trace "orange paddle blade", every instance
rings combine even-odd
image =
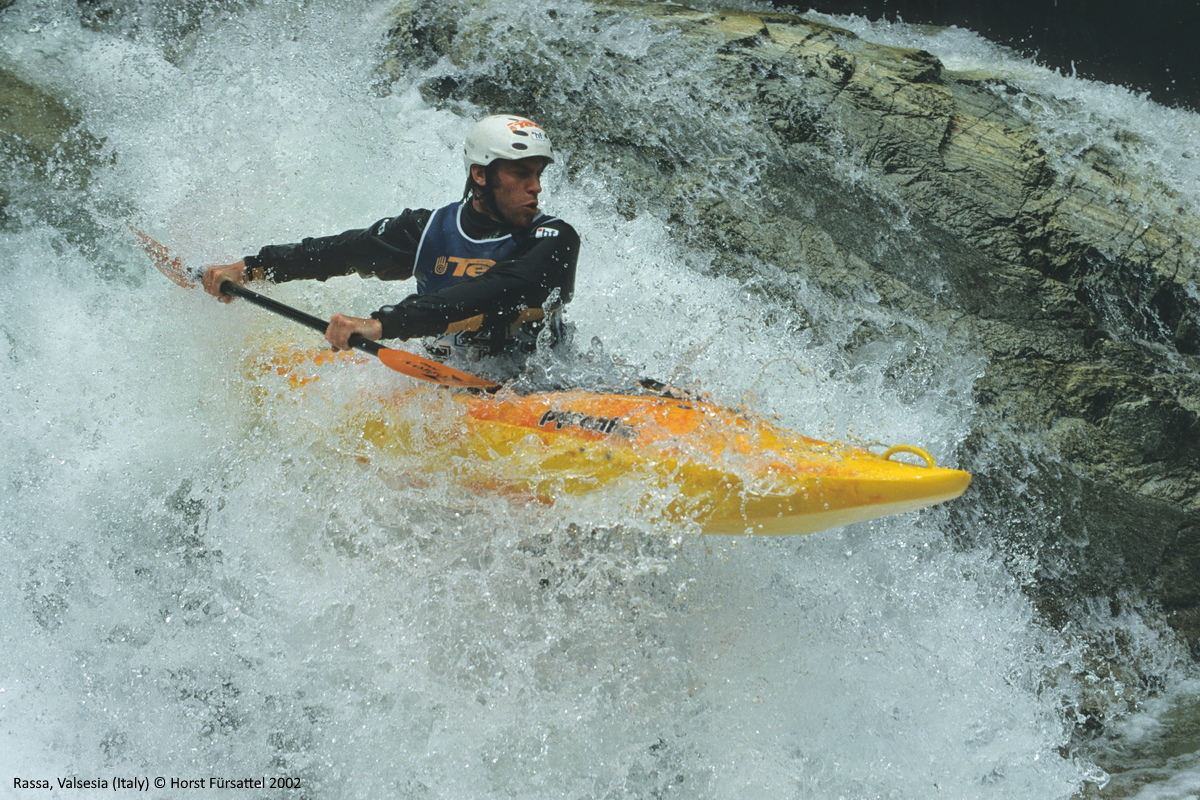
[[[499,384],[484,378],[469,374],[429,359],[401,350],[381,347],[376,355],[388,367],[409,376],[452,387],[465,388],[494,389],[499,388]]]
[[[168,249],[148,235],[131,225],[127,225],[139,240],[143,249],[158,269],[172,281],[183,288],[191,289],[196,288],[197,284],[190,276],[180,258],[171,255]]]

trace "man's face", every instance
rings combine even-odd
[[[527,227],[540,212],[538,205],[538,197],[541,191],[540,177],[546,166],[546,160],[538,155],[518,160],[498,160],[495,164],[492,192],[501,221],[519,227]],[[477,165],[472,167],[472,174],[477,183],[484,181],[484,169]],[[483,203],[477,207],[490,216],[494,215],[493,210]]]

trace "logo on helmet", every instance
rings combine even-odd
[[[536,128],[540,133],[541,129],[540,126],[531,120],[525,119],[512,119],[508,124],[508,129],[515,131],[525,128]]]

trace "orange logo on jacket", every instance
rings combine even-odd
[[[434,266],[434,273],[444,275],[449,271],[453,277],[476,277],[488,271],[496,262],[492,260],[476,258],[467,258],[442,256],[437,259]]]

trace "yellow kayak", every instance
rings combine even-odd
[[[862,448],[808,438],[750,414],[697,399],[572,391],[520,394],[504,389],[494,393],[456,391],[422,385],[407,385],[364,406],[373,410],[352,415],[345,431],[377,451],[401,453],[423,473],[444,472],[461,484],[545,504],[602,490],[619,490],[616,496],[660,523],[696,523],[703,532],[722,534],[803,534],[925,507],[959,497],[970,484],[968,472],[936,466],[933,457],[919,448],[901,445],[880,454]],[[258,367],[283,376],[293,388],[314,380],[314,368],[336,361],[362,361],[362,356],[286,348],[257,359]],[[413,408],[433,409],[442,419],[432,424]]]

